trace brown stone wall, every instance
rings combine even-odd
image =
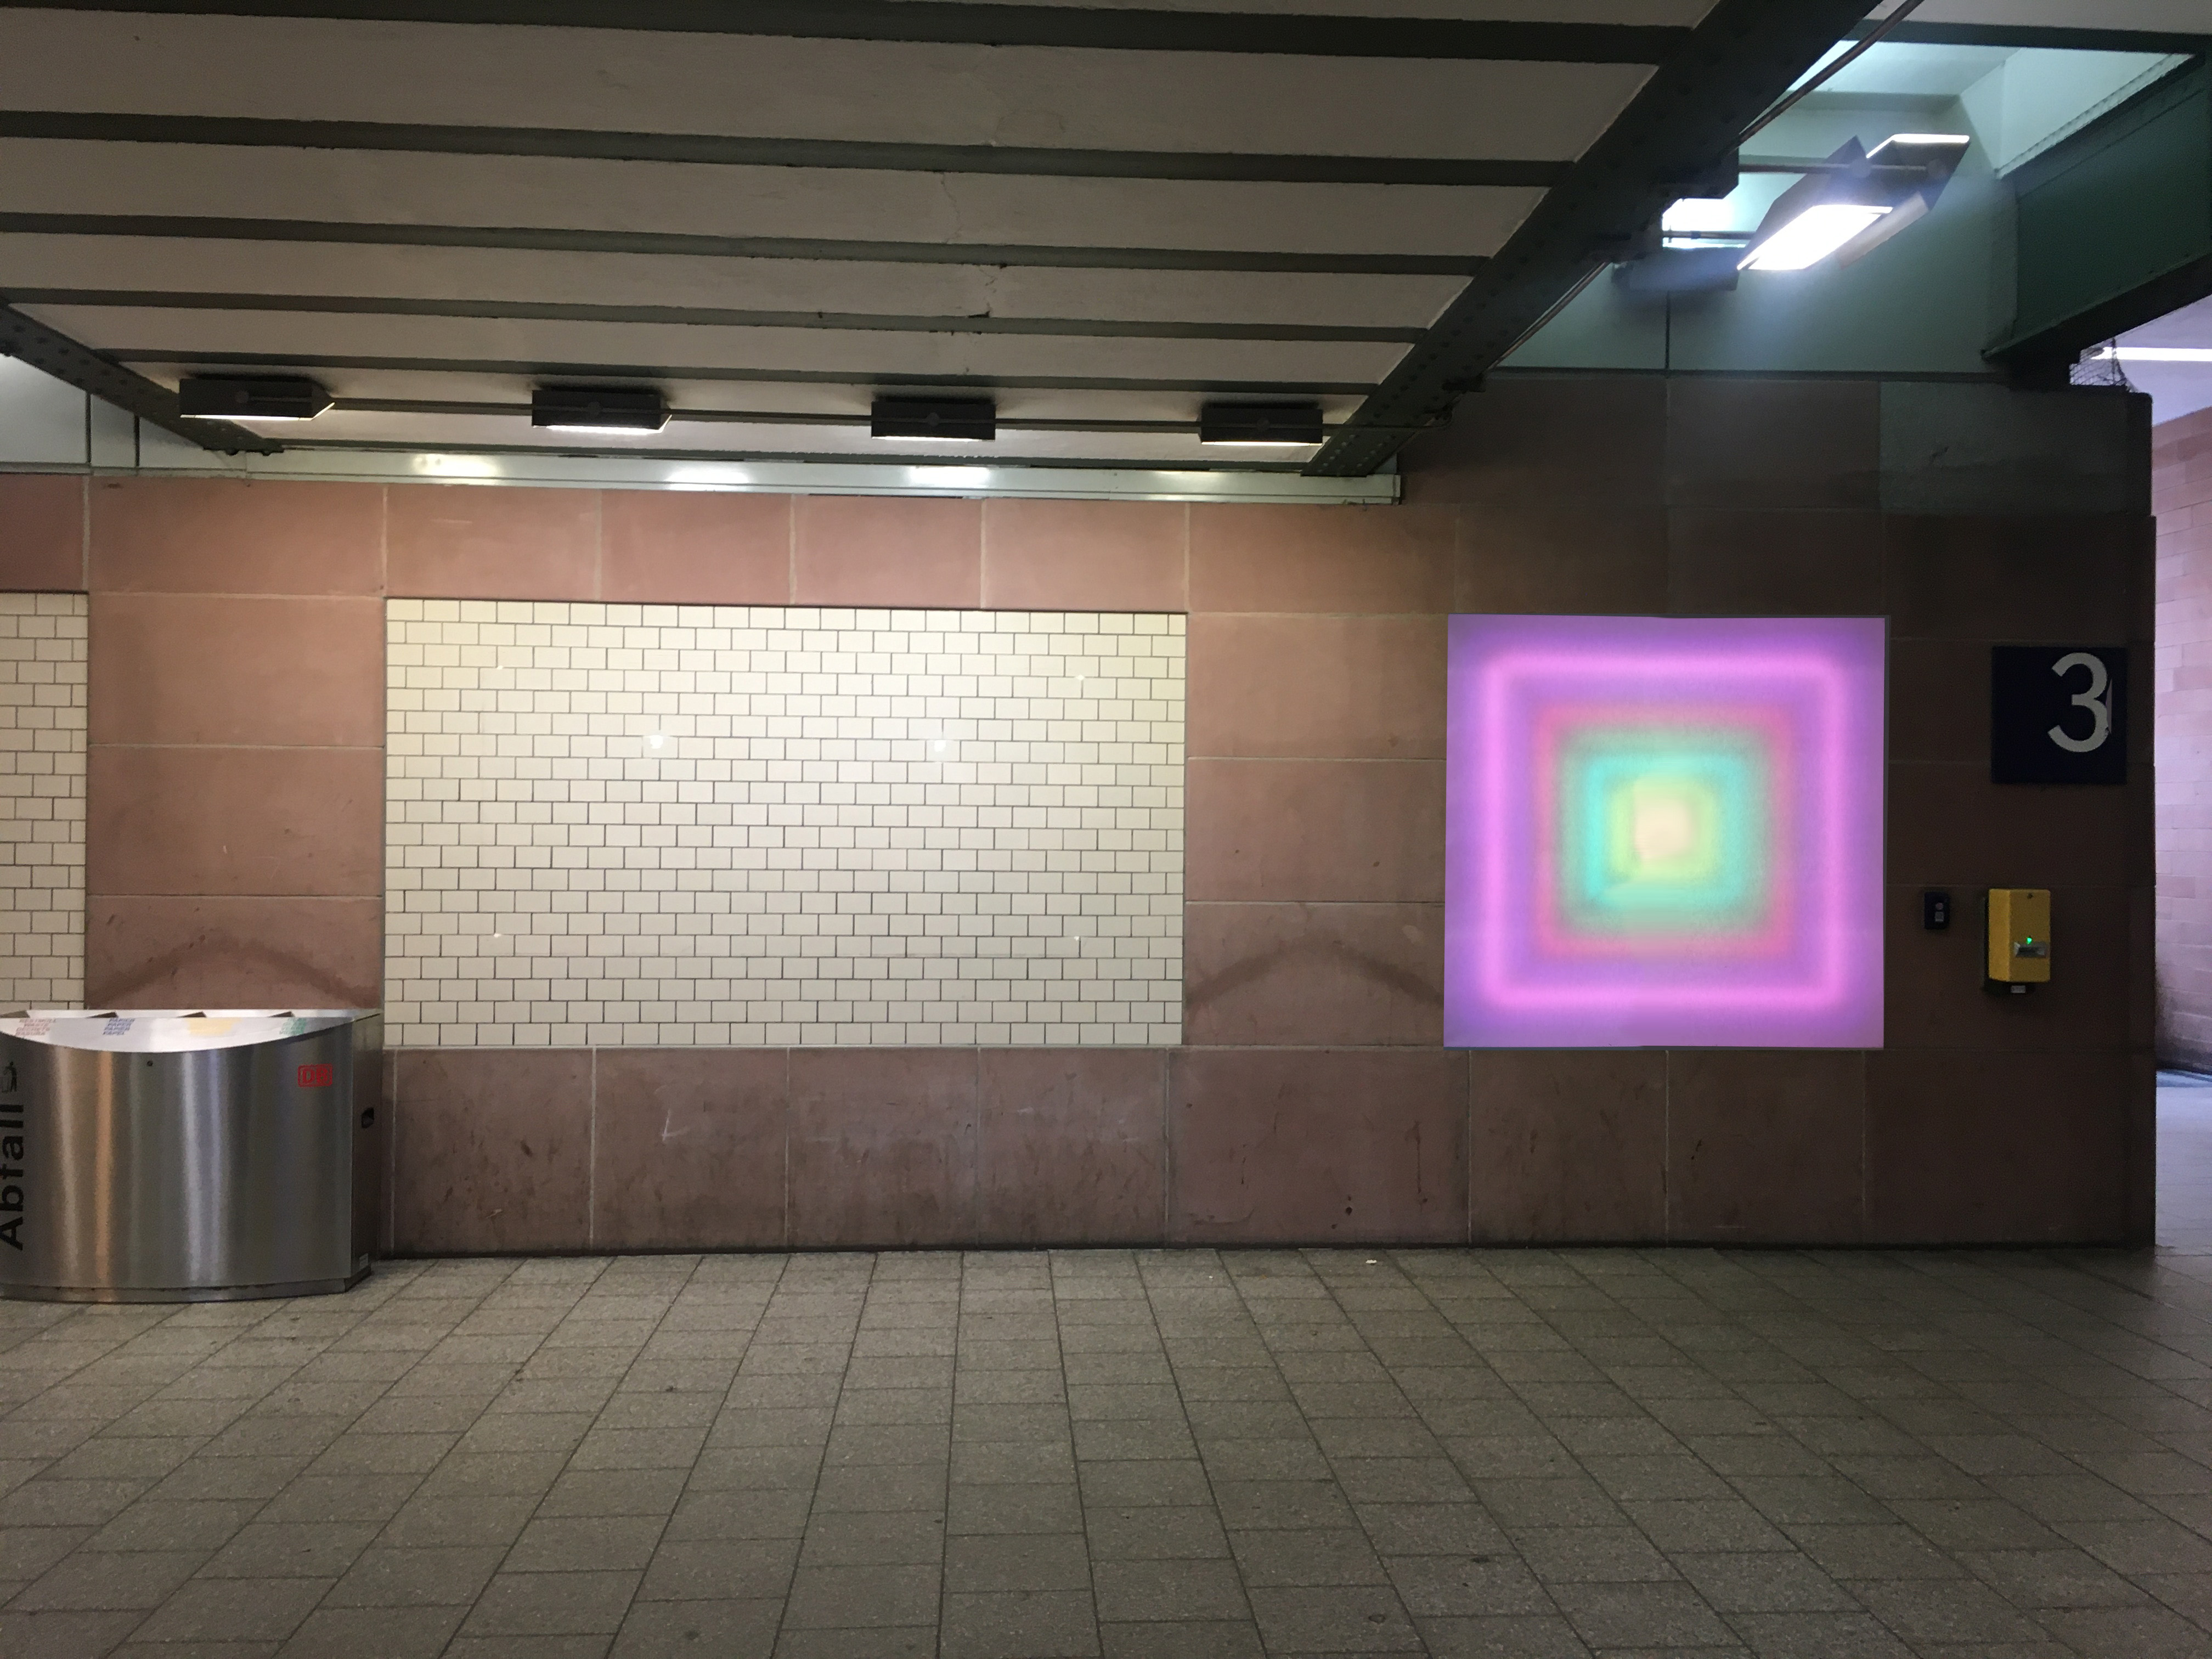
[[[1732,1243],[2117,1240],[2148,1231],[2152,1098],[2150,676],[2137,676],[2133,781],[2123,790],[2001,790],[1987,782],[1988,648],[1999,641],[2150,641],[2150,526],[2141,505],[2090,478],[2070,510],[2020,514],[2001,465],[1954,476],[1900,451],[1876,383],[1623,378],[1501,380],[1406,457],[1407,503],[1387,508],[848,498],[390,486],[0,478],[0,581],[93,591],[92,998],[122,1004],[376,1002],[380,962],[382,595],[1188,611],[1186,1048],[1128,1050],[417,1051],[392,1056],[394,1242],[403,1250],[465,1250],[1057,1243],[1701,1240]],[[1883,1051],[1449,1051],[1441,1048],[1443,618],[1452,611],[1885,615],[1892,619],[1888,1046]],[[2051,887],[2059,972],[2034,999],[1991,1000],[1979,988],[1975,893],[1996,884]],[[1919,891],[1951,888],[1962,921],[1946,935],[1919,930]],[[2060,398],[2041,417],[2105,433],[2118,406]]]

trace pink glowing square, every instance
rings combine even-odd
[[[1720,1046],[1878,1048],[1882,1042],[1882,878],[1886,628],[1880,619],[1717,619],[1458,616],[1449,621],[1444,1041],[1464,1047]]]

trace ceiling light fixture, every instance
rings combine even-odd
[[[1740,269],[1768,271],[1803,270],[1832,256],[1844,265],[1854,262],[1929,211],[1952,174],[1969,141],[1964,135],[1899,134],[1887,139],[1870,154],[1853,137],[1820,164],[1805,163],[1807,174],[1775,200],[1740,262]]]
[[[252,377],[203,375],[184,378],[179,386],[179,414],[187,417],[261,422],[294,422],[311,420],[331,408],[332,400],[325,388],[313,380],[299,377]]]
[[[1322,412],[1319,403],[1276,402],[1260,404],[1207,403],[1201,407],[1199,441],[1203,446],[1273,447],[1319,445],[1324,439]]]
[[[666,423],[670,414],[664,396],[656,388],[580,386],[548,386],[532,389],[531,424],[535,428],[563,432],[621,434],[659,431]]]
[[[2212,348],[2123,345],[2102,347],[2092,356],[2098,359],[2126,362],[2182,363],[2212,363]]]
[[[872,438],[953,441],[992,442],[996,437],[996,404],[988,398],[879,398],[873,400],[871,411],[871,434]]]

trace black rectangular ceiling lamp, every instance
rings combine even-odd
[[[182,416],[240,421],[307,421],[330,409],[332,400],[322,385],[307,378],[198,375],[183,378],[179,386],[179,412]]]
[[[1324,437],[1322,408],[1318,403],[1278,402],[1243,404],[1208,403],[1201,407],[1199,439],[1201,444],[1273,447],[1321,444]]]
[[[872,402],[871,434],[873,438],[939,440],[951,441],[992,442],[996,437],[995,402],[987,398],[951,399],[879,398]]]
[[[657,388],[580,386],[550,386],[533,388],[532,398],[532,426],[556,431],[617,434],[659,431],[666,423],[670,415],[665,398]]]

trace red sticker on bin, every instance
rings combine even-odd
[[[334,1067],[331,1063],[302,1066],[298,1068],[297,1078],[298,1086],[305,1088],[317,1088],[331,1086],[334,1079]]]

